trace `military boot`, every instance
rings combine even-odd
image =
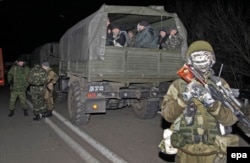
[[[52,110],[47,110],[46,113],[46,117],[52,117]]]
[[[24,116],[28,116],[29,114],[28,115],[28,110],[26,109],[24,109]]]
[[[14,114],[14,110],[10,110],[9,114],[7,115],[10,117],[12,117]]]
[[[40,119],[39,113],[38,115],[37,115],[32,119],[35,121],[39,121]]]

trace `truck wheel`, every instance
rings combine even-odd
[[[141,119],[150,119],[154,118],[157,114],[157,113],[159,110],[159,99],[140,99],[142,100],[137,100],[137,101],[133,103],[133,109],[136,116]]]
[[[86,114],[85,111],[85,104],[83,103],[81,103],[80,96],[81,96],[80,87],[77,82],[73,82],[70,86],[68,94],[68,105],[69,117],[71,122],[76,125],[83,125],[88,123],[89,122],[90,114]]]

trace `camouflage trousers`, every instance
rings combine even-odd
[[[44,97],[45,90],[43,86],[31,86],[30,88],[31,98],[32,96],[33,108],[33,113],[35,116],[46,111],[46,109]]]
[[[21,92],[11,91],[10,96],[9,110],[15,110],[15,105],[18,98],[19,98],[22,110],[23,109],[28,109],[26,99],[26,92]]]
[[[50,90],[46,89],[45,92],[45,97],[44,95],[47,110],[52,111],[54,109],[53,94],[53,90]]]

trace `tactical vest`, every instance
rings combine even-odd
[[[196,144],[202,142],[205,144],[209,145],[213,145],[214,144],[216,135],[220,135],[220,133],[219,128],[218,128],[216,119],[208,113],[202,103],[195,99],[192,100],[195,104],[197,108],[196,113],[194,117],[193,124],[191,125],[187,125],[183,114],[180,115],[172,125],[172,129],[176,132],[172,135],[171,142],[174,147],[178,147],[182,146],[186,144]],[[183,142],[180,141],[185,141]]]
[[[194,103],[196,107],[196,112],[193,120],[193,124],[191,125],[187,125],[185,119],[184,114],[181,114],[175,121],[172,125],[171,128],[175,131],[173,135],[172,134],[173,140],[171,137],[171,142],[174,147],[179,147],[184,145],[182,144],[194,144],[202,142],[205,144],[210,145],[214,144],[216,135],[220,135],[220,131],[218,125],[219,125],[217,121],[213,116],[208,113],[206,108],[201,102],[194,98],[192,100]],[[179,86],[182,90],[183,91],[184,90],[186,86],[186,82],[182,80],[182,81],[179,82]],[[213,84],[210,80],[206,82]],[[183,142],[179,141],[181,139]]]

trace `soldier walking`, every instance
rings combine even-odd
[[[7,76],[7,80],[10,86],[11,93],[10,94],[10,99],[9,108],[10,112],[9,112],[8,116],[11,117],[14,115],[15,105],[18,97],[20,100],[21,106],[24,112],[24,116],[28,116],[28,107],[26,101],[26,91],[29,85],[28,81],[27,80],[30,70],[30,68],[29,67],[25,65],[25,59],[23,55],[22,57],[18,58],[18,59],[14,65],[13,65],[9,71]]]
[[[32,98],[33,106],[33,114],[36,116],[32,119],[37,121],[40,120],[40,114],[42,114],[44,118],[46,109],[44,97],[45,90],[45,86],[48,80],[46,71],[38,64],[37,64],[31,69],[28,80],[30,84],[30,93]]]

